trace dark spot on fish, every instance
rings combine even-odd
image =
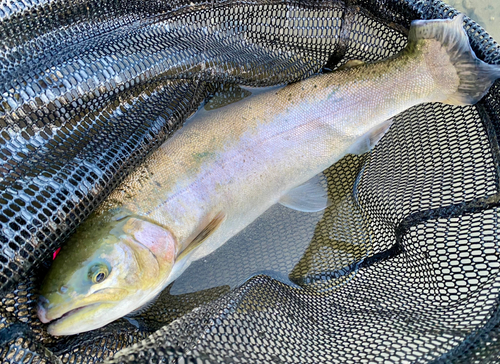
[[[155,181],[155,184],[159,187],[161,188],[162,186],[159,182]]]

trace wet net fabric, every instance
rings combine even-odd
[[[133,318],[121,319],[101,329],[71,337],[51,338],[36,316],[37,289],[57,247],[128,175],[140,175],[141,163],[207,99],[217,102],[231,85],[268,86],[297,81],[318,72],[331,70],[350,59],[375,60],[394,54],[405,45],[410,20],[451,17],[457,12],[439,1],[206,1],[24,1],[0,1],[0,288],[0,359],[12,363],[140,362],[408,363],[491,363],[500,361],[500,249],[500,148],[500,85],[498,81],[478,106],[461,108],[428,103],[402,113],[370,156],[348,156],[324,172],[323,183],[328,186],[332,204],[324,214],[304,214],[276,205],[207,260],[206,265],[225,267],[204,272],[204,262],[195,262],[190,269],[201,278],[185,283],[191,290],[178,289],[185,276],[166,289],[150,309]],[[500,63],[499,46],[471,19],[466,27],[476,54],[489,63]]]

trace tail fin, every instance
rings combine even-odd
[[[496,79],[500,77],[500,65],[491,65],[484,62],[477,58],[469,43],[469,39],[463,27],[463,15],[461,13],[453,19],[439,20],[417,20],[412,22],[409,37],[409,42],[424,39],[434,39],[440,42],[447,52],[460,80],[459,86],[456,92],[443,102],[454,105],[463,105],[474,104],[480,100],[487,92]]]

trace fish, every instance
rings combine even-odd
[[[478,102],[500,75],[500,66],[487,64],[475,56],[463,26],[463,15],[458,15],[454,19],[418,20],[412,22],[406,47],[398,54],[382,61],[367,63],[353,61],[330,73],[320,74],[278,89],[269,90],[224,107],[195,114],[183,127],[158,148],[125,184],[111,193],[100,209],[84,222],[62,247],[41,285],[37,313],[51,335],[71,335],[100,328],[113,321],[148,307],[163,289],[183,273],[190,263],[210,254],[243,229],[276,203],[307,213],[324,210],[329,204],[328,196],[317,175],[347,154],[363,154],[373,148],[390,127],[394,116],[416,105],[429,102],[438,102],[454,105],[469,105]]]

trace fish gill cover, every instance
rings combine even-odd
[[[0,359],[10,363],[98,362],[145,338],[139,345],[124,350],[112,360],[118,362],[197,360],[201,362],[434,362],[479,363],[499,361],[500,215],[499,188],[500,83],[496,83],[480,103],[466,108],[427,103],[400,114],[389,132],[369,156],[345,158],[324,173],[333,203],[320,218],[276,206],[270,213],[282,218],[258,219],[250,230],[239,234],[244,246],[227,245],[206,264],[225,268],[204,272],[202,262],[197,265],[199,279],[191,291],[174,294],[175,286],[168,288],[149,309],[135,317],[121,319],[101,329],[71,337],[51,338],[36,317],[37,290],[54,254],[67,237],[132,170],[140,183],[141,163],[210,96],[219,94],[226,85],[269,86],[297,81],[325,69],[332,69],[351,59],[374,60],[386,58],[404,48],[408,27],[412,19],[452,18],[457,12],[440,1],[196,1],[4,1],[0,2],[0,207],[0,283],[2,292],[0,310]],[[477,56],[489,63],[500,63],[500,49],[481,27],[468,18],[466,28]],[[263,258],[258,249],[268,247],[265,258],[275,267],[285,267],[286,279],[260,274],[242,283],[239,279],[259,265]],[[219,286],[202,285],[202,280],[220,282]]]

